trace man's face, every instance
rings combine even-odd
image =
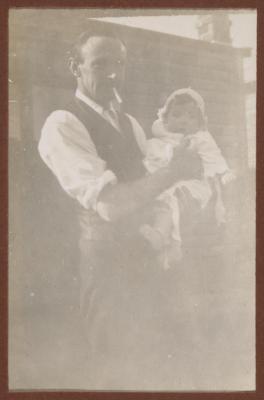
[[[113,88],[121,89],[124,78],[126,55],[126,50],[122,43],[118,39],[103,37],[95,37],[88,38],[88,41],[82,46],[82,60],[79,66],[78,88],[85,94],[101,105],[105,105],[114,98]]]

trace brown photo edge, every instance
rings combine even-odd
[[[264,168],[264,161],[261,152],[261,146],[264,142],[260,132],[263,124],[263,97],[261,89],[263,78],[264,63],[262,50],[263,46],[263,25],[264,3],[259,0],[191,0],[187,2],[183,0],[154,0],[150,1],[128,0],[99,0],[95,1],[75,0],[64,1],[56,0],[27,0],[5,0],[1,2],[0,13],[0,48],[2,63],[2,69],[0,75],[0,85],[4,99],[0,104],[0,108],[2,117],[0,143],[0,174],[1,178],[0,207],[0,232],[1,236],[0,247],[1,276],[0,285],[0,352],[1,356],[0,371],[0,399],[41,399],[45,400],[52,399],[111,399],[115,400],[122,399],[180,399],[185,400],[200,399],[221,400],[219,399],[242,400],[253,399],[260,400],[264,398],[264,360],[263,337],[262,330],[264,326],[263,310],[264,306],[264,282],[262,265],[264,261],[264,246],[262,246],[264,233],[263,223],[264,215],[262,207],[264,197],[262,168]],[[8,390],[8,104],[8,91],[7,87],[8,77],[8,12],[10,8],[104,8],[113,9],[118,8],[129,9],[132,14],[134,9],[160,9],[160,14],[170,8],[203,8],[227,8],[231,9],[242,8],[257,9],[257,156],[256,182],[257,186],[256,211],[256,391],[244,392],[128,392],[98,391],[94,392],[84,391],[23,391],[17,392]]]

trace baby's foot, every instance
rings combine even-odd
[[[149,225],[147,224],[143,225],[142,225],[139,230],[142,236],[151,244],[152,248],[156,250],[157,251],[159,251],[164,248],[164,239],[161,233],[160,232]]]

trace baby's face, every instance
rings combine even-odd
[[[180,133],[187,135],[196,133],[200,128],[200,111],[194,102],[190,100],[190,102],[182,104],[173,104],[170,109],[167,115],[167,120],[166,118],[165,124],[166,128],[171,132]]]

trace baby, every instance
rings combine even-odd
[[[199,202],[201,210],[205,208],[213,194],[208,179],[218,177],[223,185],[234,178],[219,148],[207,129],[207,119],[205,113],[205,105],[201,96],[195,91],[189,88],[174,91],[167,99],[164,106],[159,111],[157,120],[153,123],[152,132],[155,138],[148,140],[147,152],[144,162],[146,169],[151,173],[168,164],[172,157],[174,148],[187,145],[200,156],[203,167],[203,178],[199,179],[184,180],[177,183],[160,195],[155,203],[153,211],[154,215],[151,223],[142,225],[139,230],[144,237],[162,255],[165,268],[169,268],[171,263],[180,261],[182,257],[181,244],[179,202],[177,196],[177,189],[187,188],[192,197]],[[220,186],[215,186],[218,188],[215,209],[216,220],[219,225],[225,221],[225,211],[222,200]]]

